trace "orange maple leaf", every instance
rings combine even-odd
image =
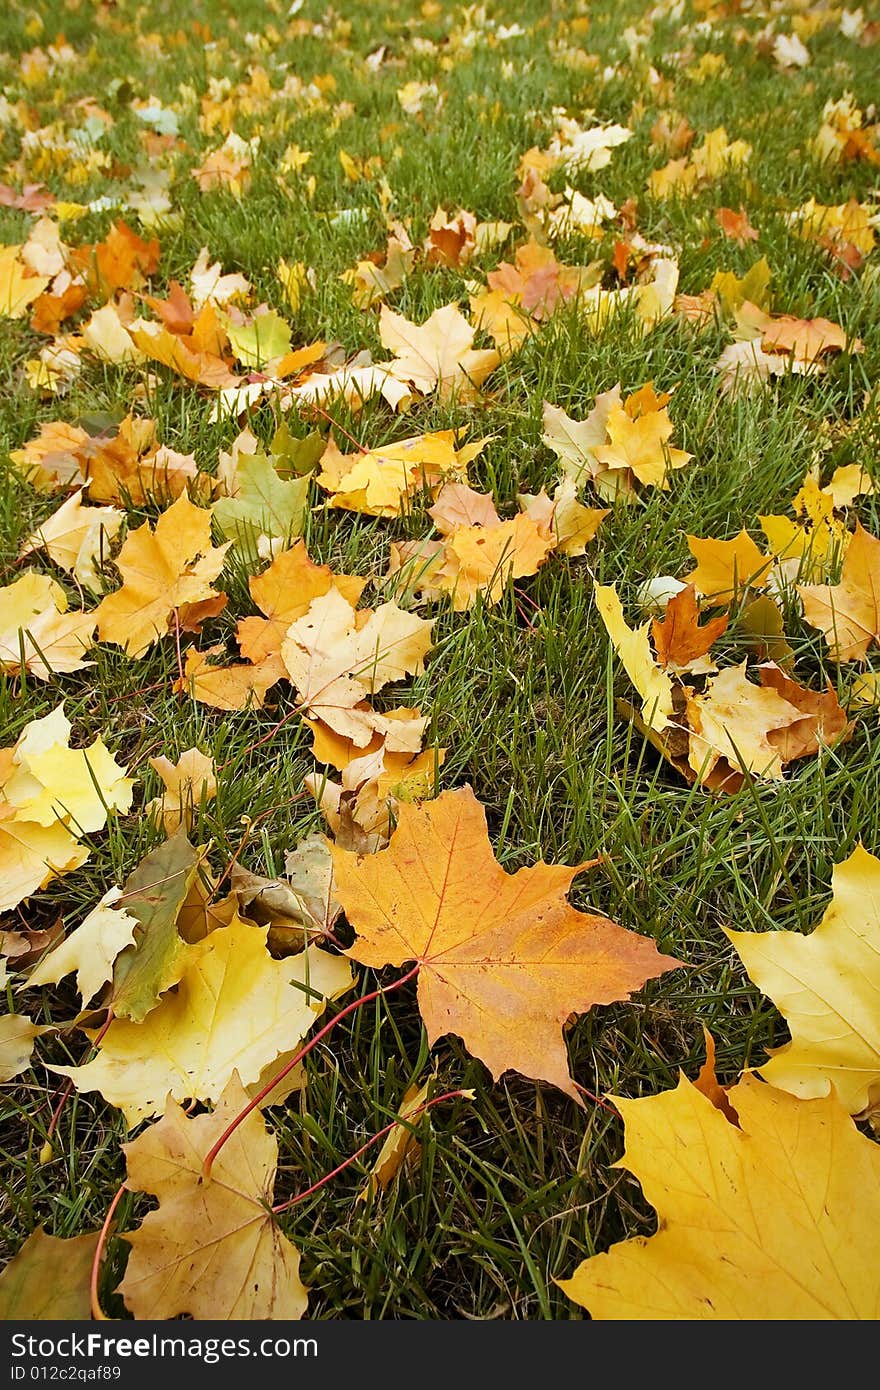
[[[577,1087],[570,1074],[562,1032],[566,1019],[597,1004],[623,1000],[649,980],[682,963],[659,953],[654,941],[625,930],[605,917],[578,912],[565,899],[573,879],[585,866],[551,866],[542,862],[509,875],[496,860],[488,837],[485,812],[468,785],[420,805],[400,804],[398,824],[386,849],[364,857],[332,846],[338,898],[358,937],[347,953],[362,964],[375,967],[419,962],[418,1002],[431,1044],[446,1033],[455,1032],[497,1078],[508,1069],[551,1083],[579,1102]]]
[[[669,600],[663,620],[653,620],[652,634],[658,659],[661,665],[682,669],[699,658],[706,655],[717,638],[726,630],[729,618],[726,613],[709,621],[701,627],[699,623],[699,610],[694,586],[690,584]]]
[[[751,225],[746,210],[741,207],[738,212],[726,207],[718,207],[715,216],[723,234],[726,238],[735,240],[739,246],[745,245],[750,241],[756,241],[759,235],[758,231]]]

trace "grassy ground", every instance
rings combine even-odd
[[[639,231],[678,249],[683,293],[699,293],[720,267],[741,273],[762,253],[770,260],[776,309],[835,320],[865,340],[864,355],[841,359],[824,378],[784,380],[769,394],[721,399],[712,365],[727,339],[669,321],[643,340],[621,321],[597,338],[567,309],[491,379],[492,399],[476,408],[425,401],[410,417],[392,417],[381,403],[337,419],[367,445],[455,424],[494,437],[473,471],[510,514],[517,491],[536,491],[553,476],[553,458],[540,441],[543,399],[579,416],[612,384],[673,386],[676,443],[696,455],[692,465],[608,520],[585,560],[552,562],[493,609],[437,610],[437,648],[408,697],[432,713],[432,737],[449,750],[440,785],[473,784],[505,866],[607,856],[573,891],[576,905],[603,911],[691,965],[646,989],[632,1005],[596,1009],[569,1030],[573,1075],[592,1091],[632,1096],[660,1091],[703,1060],[702,1024],[717,1037],[721,1079],[731,1079],[786,1037],[779,1016],[745,979],[720,928],[809,928],[828,901],[831,865],[857,842],[880,846],[880,747],[867,717],[844,747],[798,765],[783,784],[753,784],[720,801],[688,788],[612,711],[626,684],[593,606],[592,580],[615,581],[627,604],[644,578],[686,568],[685,533],[726,536],[787,505],[813,458],[821,421],[854,420],[878,368],[877,281],[841,280],[819,249],[790,235],[783,214],[812,195],[829,204],[865,194],[877,177],[868,164],[822,169],[806,153],[825,101],[851,89],[861,106],[870,101],[877,54],[826,26],[810,39],[811,66],[783,74],[752,43],[763,20],[696,11],[631,3],[493,5],[491,19],[524,27],[524,36],[462,44],[463,10],[450,5],[306,3],[297,19],[321,20],[323,31],[294,37],[284,4],[173,3],[11,5],[0,20],[1,72],[10,102],[21,94],[20,54],[63,33],[82,57],[25,95],[45,124],[90,95],[118,117],[101,144],[123,164],[137,156],[137,129],[113,83],[174,103],[184,82],[201,94],[211,77],[242,81],[255,61],[272,73],[331,74],[353,112],[332,129],[329,109],[267,118],[248,196],[203,195],[186,175],[173,187],[180,228],[162,234],[161,277],[183,279],[202,245],[285,314],[274,271],[279,255],[315,267],[317,288],[294,317],[294,345],[328,337],[382,356],[374,314],[358,312],[338,274],[384,240],[376,183],[346,181],[337,153],[382,157],[397,211],[420,240],[438,203],[515,221],[515,170],[521,152],[544,139],[551,106],[629,123],[636,134],[603,172],[578,179],[582,191],[638,200]],[[374,1207],[354,1200],[364,1176],[358,1165],[281,1221],[302,1252],[314,1317],[581,1317],[553,1283],[586,1255],[653,1226],[638,1184],[611,1165],[622,1152],[621,1124],[608,1108],[577,1109],[562,1096],[510,1074],[498,1085],[450,1038],[433,1051],[443,1086],[476,1086],[477,1100],[434,1110],[418,1162]],[[194,831],[223,864],[239,848],[245,816],[261,818],[242,860],[257,873],[280,871],[286,849],[321,823],[308,798],[294,799],[311,764],[307,729],[291,720],[256,751],[250,746],[281,717],[285,694],[260,714],[221,715],[170,693],[177,662],[171,640],[137,663],[106,647],[89,670],[50,683],[6,678],[0,689],[2,744],[61,699],[82,738],[103,731],[152,796],[159,789],[146,759],[199,744],[223,766],[218,793]],[[271,1115],[282,1149],[277,1201],[320,1178],[387,1120],[428,1055],[413,996],[394,995],[344,1024],[313,1057],[303,1108]],[[11,1253],[39,1221],[58,1236],[95,1228],[122,1176],[121,1121],[98,1096],[75,1097],[64,1111],[51,1163],[37,1163],[55,1095],[41,1066],[4,1094],[2,1235]],[[647,173],[664,161],[648,145],[660,104],[647,64],[674,88],[671,102],[701,134],[720,124],[753,145],[751,165],[685,202],[653,203],[644,194]],[[0,346],[0,426],[4,450],[23,445],[43,419],[128,410],[142,373],[91,364],[63,401],[40,401],[22,381],[21,365],[36,345],[26,322],[4,323]],[[77,921],[112,882],[120,882],[157,837],[136,813],[95,837],[88,865],[39,894],[24,911],[29,925]],[[393,523],[316,510],[306,535],[313,558],[365,576],[383,573],[389,539],[426,533],[420,511]],[[210,400],[162,373],[146,404],[164,441],[210,466],[236,427],[209,424]],[[0,543],[5,560],[54,504],[9,476],[0,485]],[[459,271],[417,271],[391,302],[416,322],[465,291]],[[789,632],[803,681],[837,680],[817,636],[794,617]],[[407,80],[436,81],[446,98],[441,114],[418,121],[402,115],[395,93]],[[312,152],[313,202],[295,179],[286,197],[273,176],[290,141]],[[877,470],[880,433],[869,421],[826,456]],[[743,250],[720,236],[713,209],[745,205],[761,239]],[[70,1017],[74,994],[46,990],[36,1020]],[[559,59],[562,41],[599,55],[598,70],[572,68]],[[74,190],[50,172],[52,192],[84,200],[106,191],[105,177]],[[22,241],[29,219],[0,210],[0,241]],[[248,611],[245,566],[225,586],[233,613]],[[724,69],[702,81],[688,73],[705,52],[724,55]],[[364,207],[367,221],[334,230],[328,218],[341,207]],[[104,233],[110,214],[93,214],[75,227],[78,241]],[[196,152],[215,145],[188,114],[181,131]],[[360,60],[384,43],[394,63],[371,76]],[[123,1230],[146,1210],[143,1199],[126,1198],[118,1213]],[[632,59],[622,33],[627,24],[647,41]],[[561,261],[591,259],[575,242],[556,247]],[[3,159],[17,157],[18,132],[6,129]],[[193,20],[211,26],[212,46],[192,33]],[[235,128],[248,137],[261,121],[242,115]],[[862,520],[876,533],[875,506],[861,503]],[[80,1061],[79,1041],[55,1058]]]

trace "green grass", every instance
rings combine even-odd
[[[9,102],[26,100],[37,124],[75,120],[73,102],[93,96],[116,120],[99,144],[117,163],[109,187],[142,158],[131,95],[181,103],[181,83],[202,94],[210,78],[241,80],[260,62],[277,88],[287,75],[334,74],[337,89],[318,110],[294,104],[235,119],[237,132],[262,137],[248,196],[201,195],[185,168],[223,138],[198,131],[198,104],[183,108],[181,135],[195,151],[171,188],[180,226],[163,234],[158,286],[185,276],[202,245],[288,318],[273,271],[280,255],[315,267],[317,288],[293,318],[295,347],[319,337],[382,356],[375,313],[355,310],[339,273],[385,241],[376,183],[347,183],[337,155],[382,156],[396,213],[420,240],[438,202],[513,221],[518,156],[549,138],[553,105],[630,123],[635,133],[604,171],[575,180],[583,192],[638,199],[639,231],[677,248],[683,293],[701,292],[719,268],[742,273],[762,253],[771,262],[776,310],[833,319],[864,340],[864,354],[838,359],[823,378],[784,380],[753,396],[721,399],[712,366],[727,338],[668,321],[643,340],[623,319],[593,338],[575,308],[565,311],[490,378],[490,398],[476,407],[426,400],[402,418],[373,401],[357,416],[332,406],[339,423],[367,445],[452,425],[493,437],[473,471],[509,516],[517,494],[551,482],[555,460],[540,440],[543,399],[579,416],[611,385],[673,387],[674,442],[696,455],[665,492],[645,490],[634,506],[617,508],[582,561],[556,558],[494,606],[456,615],[440,604],[429,666],[400,696],[431,713],[431,738],[449,749],[439,786],[470,784],[486,808],[499,858],[510,871],[537,859],[574,863],[602,853],[606,863],[575,883],[574,904],[603,912],[689,963],[624,1005],[595,1009],[568,1030],[573,1075],[591,1091],[629,1096],[657,1093],[703,1061],[703,1024],[716,1036],[721,1079],[731,1080],[787,1036],[776,1010],[746,980],[721,927],[809,930],[827,904],[832,865],[857,843],[880,847],[880,752],[873,714],[861,717],[848,744],[793,766],[784,783],[748,784],[736,796],[717,800],[685,785],[614,713],[614,695],[629,693],[592,602],[593,579],[616,583],[627,606],[644,578],[686,569],[686,534],[727,536],[786,506],[816,454],[822,422],[854,424],[822,454],[826,466],[856,459],[878,476],[880,428],[863,400],[878,371],[880,282],[868,271],[843,282],[819,249],[790,235],[784,214],[811,196],[828,203],[866,196],[877,175],[867,163],[821,168],[806,153],[826,100],[851,89],[863,107],[871,100],[877,53],[825,27],[808,41],[814,61],[803,72],[781,73],[750,45],[764,19],[722,18],[694,29],[699,13],[648,21],[649,6],[522,3],[492,7],[492,19],[525,27],[525,37],[463,45],[460,8],[340,1],[320,33],[299,37],[280,2],[123,4],[106,10],[82,4],[11,4],[0,21],[0,73]],[[438,1107],[421,1127],[421,1154],[379,1202],[357,1202],[365,1168],[359,1163],[281,1220],[302,1252],[313,1317],[582,1317],[554,1283],[586,1255],[654,1227],[637,1182],[612,1165],[623,1149],[616,1115],[509,1074],[498,1084],[450,1037],[430,1053],[442,1087],[474,1086],[477,1099]],[[264,712],[224,715],[172,695],[177,660],[171,639],[137,662],[100,647],[89,670],[50,682],[0,676],[2,744],[63,698],[79,742],[101,733],[140,781],[135,811],[93,838],[88,864],[51,885],[2,925],[75,925],[111,884],[121,882],[158,837],[137,809],[160,789],[147,758],[197,744],[223,765],[217,797],[204,807],[192,836],[223,866],[240,846],[246,817],[260,820],[241,857],[247,869],[275,874],[298,839],[322,825],[301,781],[311,767],[308,730],[293,719],[253,750],[291,704],[282,685]],[[430,1057],[412,991],[360,1010],[313,1053],[305,1095],[268,1114],[281,1146],[277,1202],[318,1180],[388,1120]],[[40,1063],[4,1093],[0,1139],[4,1191],[0,1231],[10,1254],[39,1222],[61,1237],[97,1227],[123,1174],[121,1118],[97,1096],[74,1096],[63,1113],[51,1162],[38,1164],[57,1090]],[[143,373],[89,364],[66,398],[40,401],[23,381],[22,366],[41,344],[25,323],[4,321],[0,342],[0,428],[4,452],[26,443],[44,419],[128,411]],[[644,193],[647,174],[666,160],[648,147],[659,104],[647,65],[675,88],[671,101],[701,135],[719,124],[754,145],[749,167],[688,200],[654,204]],[[425,534],[428,521],[421,507],[395,523],[315,510],[306,535],[314,559],[378,580],[392,539]],[[211,468],[236,426],[209,424],[210,399],[159,369],[146,403],[163,441]],[[10,469],[0,485],[0,542],[6,566],[35,525],[58,504],[20,483]],[[465,298],[467,273],[420,268],[390,302],[419,323],[439,304]],[[63,33],[80,57],[37,87],[22,87],[20,54]],[[805,683],[848,680],[824,659],[824,643],[792,612],[788,632]],[[418,121],[402,115],[395,90],[409,80],[436,81],[446,98],[441,114]],[[761,240],[742,250],[719,234],[713,209],[744,204]],[[77,997],[66,987],[22,997],[39,1023],[72,1017]],[[564,65],[558,53],[566,24],[583,12],[591,28],[568,39],[599,57],[594,71]],[[314,153],[286,196],[273,175],[289,142]],[[108,191],[106,174],[73,188],[59,170],[44,175],[56,195],[86,201]],[[242,559],[223,577],[234,617],[251,610]],[[702,83],[687,73],[705,51],[725,55],[730,70]],[[77,243],[103,235],[113,215],[95,212],[65,231]],[[23,241],[31,219],[0,208],[0,241]],[[76,1033],[41,1053],[54,1061],[82,1061],[85,1041]],[[149,1209],[144,1198],[125,1197],[117,1216],[124,1231]],[[561,261],[588,261],[602,249],[572,241],[556,248]],[[366,209],[364,223],[334,231],[328,219],[346,206]],[[0,131],[3,164],[19,159],[19,131]],[[372,76],[361,59],[383,44],[391,62]],[[622,31],[631,23],[648,41],[632,61]],[[126,1246],[115,1242],[107,1291],[118,1281]],[[868,498],[858,512],[876,533],[878,507]],[[297,20],[318,21],[326,7],[308,0]],[[191,33],[192,20],[211,26],[213,48]],[[222,640],[235,623],[222,617],[208,633]],[[265,409],[255,425],[268,440],[273,422]],[[352,106],[331,130],[333,103]],[[315,174],[314,201],[304,195],[304,176]],[[720,648],[739,653],[735,630]]]

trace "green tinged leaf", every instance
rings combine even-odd
[[[214,518],[224,536],[255,544],[261,534],[275,538],[294,539],[302,533],[308,505],[310,474],[287,481],[281,478],[267,455],[257,453],[240,457],[237,474],[240,491],[238,496],[221,498],[213,505]]]
[[[326,441],[319,431],[313,431],[301,439],[291,434],[286,420],[279,427],[271,442],[270,453],[277,471],[281,477],[286,478],[292,475],[301,476],[311,471],[320,460],[326,448]]]
[[[181,829],[144,858],[129,877],[119,902],[128,914],[138,920],[134,943],[117,957],[114,968],[111,1007],[115,1016],[139,1022],[156,1006],[161,995],[180,980],[188,948],[177,931],[177,918],[195,875],[199,857]]]
[[[289,351],[291,343],[291,327],[274,311],[254,317],[250,325],[239,327],[230,323],[227,327],[229,342],[240,363],[251,367],[260,368]]]
[[[90,1321],[90,1275],[98,1238],[97,1232],[66,1239],[47,1235],[41,1226],[36,1228],[0,1276],[0,1320],[39,1320]]]

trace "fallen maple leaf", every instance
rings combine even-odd
[[[846,713],[840,704],[836,693],[830,683],[825,691],[817,692],[799,685],[777,665],[771,662],[758,667],[758,673],[762,686],[776,691],[781,697],[800,711],[801,717],[783,728],[769,731],[768,741],[778,749],[783,764],[802,757],[816,754],[820,747],[829,747],[849,736],[849,726]]]
[[[220,262],[209,264],[209,254],[207,246],[203,246],[190,272],[190,284],[192,292],[192,306],[197,315],[208,302],[216,306],[224,306],[247,298],[251,289],[249,281],[240,273],[223,274]]]
[[[771,687],[759,687],[747,679],[745,661],[739,666],[727,668],[706,683],[705,692],[688,695],[687,716],[691,731],[689,758],[691,768],[703,781],[711,774],[720,760],[725,760],[731,767],[773,779],[781,779],[783,775],[782,752],[769,736],[799,721],[802,712]]]
[[[165,789],[161,796],[148,803],[144,810],[160,819],[167,835],[173,835],[182,823],[187,829],[191,824],[196,808],[215,797],[217,792],[216,769],[213,759],[194,746],[182,753],[175,765],[165,756],[150,758],[150,765],[162,780]]]
[[[116,1016],[138,1023],[153,1010],[164,993],[178,983],[188,960],[186,947],[178,931],[178,919],[196,876],[200,857],[188,842],[183,831],[179,831],[146,855],[128,877],[117,901],[122,903],[125,914],[135,922],[132,944],[117,955],[114,964],[110,1004]]]
[[[145,356],[166,366],[186,379],[215,391],[237,387],[240,379],[230,370],[223,354],[227,336],[210,301],[202,308],[187,336],[171,333],[165,325],[142,319],[136,320],[129,332],[135,345]]]
[[[537,523],[540,529],[553,537],[555,551],[573,557],[585,554],[587,544],[594,538],[603,520],[610,514],[609,509],[584,507],[576,498],[576,484],[569,476],[560,481],[551,497],[544,490],[538,495],[518,494],[517,501],[524,513]]]
[[[212,513],[222,534],[257,550],[265,538],[287,544],[301,533],[308,510],[308,497],[311,474],[292,479],[283,479],[276,468],[272,457],[260,452],[240,456],[235,476],[235,491],[232,495],[220,498],[213,504]]]
[[[683,1076],[675,1090],[637,1100],[614,1099],[626,1125],[627,1149],[619,1164],[640,1178],[647,1198],[658,1210],[660,1228],[656,1236],[631,1238],[584,1262],[560,1287],[596,1319],[735,1320],[875,1320],[878,1315],[875,1233],[880,1216],[880,1149],[858,1132],[837,1099],[800,1101],[748,1075],[726,1093],[740,1123],[738,1128]]]
[[[392,235],[388,240],[384,261],[377,255],[375,259],[368,257],[358,262],[355,267],[344,272],[340,278],[352,287],[352,298],[355,305],[362,309],[369,308],[403,285],[412,268],[416,253],[408,238]]]
[[[125,776],[126,769],[117,763],[99,736],[87,749],[73,749],[68,745],[73,728],[65,716],[63,704],[49,714],[28,724],[11,752],[8,769],[2,783],[4,796],[15,806],[21,819],[49,827],[59,820],[66,820],[77,834],[88,834],[104,829],[110,810],[128,811],[132,804],[134,780]]]
[[[596,478],[600,472],[594,450],[607,442],[607,423],[610,411],[621,403],[621,388],[617,385],[610,390],[598,395],[593,409],[586,419],[579,422],[559,408],[545,401],[543,407],[543,427],[542,442],[552,449],[563,465],[563,476],[571,477],[578,484],[585,477]]]
[[[282,643],[291,624],[306,614],[313,600],[335,587],[355,609],[367,580],[354,576],[334,574],[327,565],[317,565],[310,559],[304,542],[298,539],[292,547],[277,554],[266,570],[249,579],[250,594],[264,616],[243,618],[238,623],[237,638],[242,654],[252,662],[259,663],[270,655],[280,653]]]
[[[438,531],[445,536],[451,535],[463,527],[492,527],[501,525],[501,520],[490,494],[479,493],[462,483],[448,482],[441,489],[429,513]]]
[[[595,590],[597,609],[626,672],[642,699],[642,716],[648,726],[657,731],[664,730],[673,718],[673,686],[670,677],[657,665],[650,647],[649,636],[650,621],[635,630],[630,628],[624,618],[622,605],[614,585],[596,585]]]
[[[385,1190],[396,1176],[405,1160],[419,1150],[412,1126],[425,1106],[434,1080],[432,1074],[421,1084],[415,1083],[408,1087],[398,1111],[401,1123],[395,1125],[388,1134],[371,1168],[367,1183],[358,1194],[358,1200],[366,1200],[369,1194]]]
[[[762,554],[744,529],[734,539],[727,541],[687,536],[688,546],[698,566],[686,576],[687,582],[716,606],[726,605],[733,601],[748,587],[766,588],[773,561]]]
[[[8,1013],[0,1018],[0,1083],[5,1083],[20,1075],[29,1068],[35,1040],[42,1033],[50,1030],[48,1026],[35,1024],[27,1015],[16,1013]]]
[[[144,241],[122,221],[116,221],[102,242],[83,246],[70,253],[68,260],[71,270],[82,274],[91,293],[105,301],[109,299],[119,290],[137,289],[158,267],[160,250],[158,240]]]
[[[368,745],[375,731],[384,732],[389,744],[400,730],[366,703],[368,696],[408,674],[421,674],[431,643],[432,620],[421,619],[388,601],[375,611],[358,613],[335,586],[313,600],[306,614],[291,625],[281,648],[282,660],[300,696],[302,714],[319,719],[358,746]],[[418,751],[419,743],[413,748],[414,725],[409,727],[405,742],[395,746],[395,751]]]
[[[147,1214],[139,1228],[123,1237],[132,1248],[119,1291],[136,1319],[167,1319],[186,1314],[196,1318],[231,1320],[288,1320],[304,1316],[308,1294],[299,1277],[299,1254],[278,1229],[271,1208],[278,1153],[277,1140],[267,1132],[263,1116],[255,1110],[241,1124],[218,1153],[209,1179],[201,1173],[205,1156],[249,1099],[234,1072],[212,1114],[190,1118],[169,1096],[163,1117],[122,1149],[126,1156],[128,1190],[147,1192],[159,1199],[158,1209]]]
[[[694,586],[690,584],[668,600],[663,620],[652,621],[651,632],[659,664],[676,672],[706,673],[715,669],[715,665],[707,655],[714,642],[726,631],[730,616],[724,614],[699,626],[699,613]]]
[[[229,320],[225,325],[230,347],[239,362],[254,369],[269,371],[270,366],[290,352],[292,332],[289,324],[273,310],[262,312],[258,310],[250,321],[238,325]]]
[[[68,612],[68,598],[61,586],[50,577],[28,570],[18,580],[0,589],[0,669],[14,674],[26,669],[41,680],[49,680],[53,674],[77,671],[88,665],[84,658],[92,643],[98,612]]]
[[[329,492],[334,506],[375,516],[393,517],[402,513],[412,495],[426,488],[435,490],[449,475],[466,478],[469,464],[479,455],[488,440],[484,438],[471,444],[457,444],[460,431],[447,430],[412,437],[355,454],[342,454],[331,437],[322,456],[318,484]]]
[[[853,1115],[876,1107],[880,1101],[880,1019],[876,1006],[880,975],[880,861],[860,846],[832,871],[832,900],[820,924],[808,935],[792,931],[749,933],[725,929],[753,982],[772,999],[791,1027],[792,1041],[771,1051],[771,1060],[758,1069],[768,1082],[804,1100],[835,1093],[842,1105]]]
[[[86,430],[66,422],[53,420],[42,423],[38,435],[22,448],[10,451],[10,460],[22,477],[41,492],[50,492],[83,478],[80,458],[81,452],[91,438]]]
[[[835,499],[833,485],[822,490],[815,475],[808,473],[801,488],[792,501],[792,507],[797,515],[797,521],[778,515],[760,515],[759,520],[771,550],[787,576],[811,581],[824,580],[848,547],[851,537],[843,522],[834,517]],[[841,488],[841,496],[848,496],[848,489]],[[856,479],[853,486],[861,486]]]
[[[831,659],[836,662],[863,660],[872,644],[880,643],[880,541],[858,524],[847,548],[839,583],[835,585],[799,585],[798,590],[804,602],[804,615],[808,623],[822,632],[827,642]]]
[[[228,925],[213,931],[201,940],[184,946],[183,967],[175,991],[166,993],[141,1023],[115,1018],[102,1038],[96,1058],[82,1066],[57,1067],[53,1070],[70,1077],[79,1091],[99,1091],[110,1103],[122,1109],[130,1128],[146,1117],[161,1113],[168,1095],[181,1101],[218,1099],[235,1071],[246,1086],[258,1080],[265,1068],[296,1047],[330,1000],[350,989],[353,982],[348,963],[313,946],[299,954],[275,961],[266,950],[266,930],[235,917]]]
[[[63,941],[45,955],[28,977],[27,986],[32,987],[56,983],[76,971],[76,985],[84,1008],[112,978],[114,962],[121,951],[133,943],[138,922],[136,918],[114,905],[122,895],[122,890],[113,887],[75,930],[69,933]]]
[[[486,276],[490,291],[501,292],[511,306],[519,307],[538,323],[548,320],[561,305],[577,298],[580,293],[595,282],[596,277],[590,267],[564,265],[558,261],[552,249],[531,240],[516,251],[514,263],[503,262]]]
[[[14,208],[18,210],[35,213],[40,212],[51,206],[55,201],[54,195],[49,192],[42,183],[32,183],[24,186],[20,195],[8,185],[0,185],[0,205]]]
[[[197,181],[200,192],[204,193],[223,188],[240,200],[249,187],[251,179],[251,163],[254,151],[259,142],[244,141],[235,131],[230,131],[222,145],[216,149],[207,153],[201,164],[191,169],[191,177]]]
[[[259,709],[263,707],[267,693],[287,673],[279,651],[272,651],[257,663],[212,664],[209,658],[222,655],[224,650],[220,645],[201,651],[190,648],[185,655],[183,676],[175,682],[174,690],[217,709],[230,710]]]
[[[0,802],[0,912],[14,908],[38,889],[46,886],[55,877],[80,867],[88,857],[88,848],[78,843],[75,836],[60,820],[48,828],[22,818],[4,798]]]
[[[716,219],[725,237],[736,241],[738,245],[743,246],[749,242],[758,240],[759,233],[750,223],[748,215],[745,209],[741,207],[738,212],[726,207],[718,207],[715,214]]]
[[[0,317],[11,318],[24,318],[31,303],[41,295],[50,281],[50,276],[32,274],[20,258],[20,246],[0,246]]]
[[[382,305],[379,328],[382,344],[397,355],[386,367],[391,375],[411,384],[424,395],[437,388],[441,400],[471,397],[502,359],[496,350],[477,350],[472,347],[475,331],[453,303],[434,311],[424,324],[417,325]]]
[[[837,324],[822,318],[807,320],[782,315],[769,321],[762,334],[762,347],[765,352],[787,354],[796,362],[808,367],[816,364],[828,353],[841,351],[858,352],[863,351],[863,345],[859,339],[849,340],[844,330]]]
[[[133,785],[98,737],[87,750],[69,748],[71,726],[60,705],[46,717],[28,722],[13,747],[0,750],[0,911],[13,907],[56,876],[78,867],[88,858],[88,848],[78,843],[78,836],[103,829],[110,809],[129,810]]]
[[[159,517],[153,530],[148,522],[129,534],[116,562],[124,583],[120,589],[104,598],[96,611],[99,637],[123,646],[130,657],[140,657],[169,630],[176,614],[186,607],[217,597],[211,583],[220,573],[231,541],[218,548],[211,547],[211,513],[192,504],[185,496],[181,497]]]
[[[98,1232],[62,1239],[49,1235],[39,1225],[30,1235],[0,1275],[0,1319],[7,1321],[49,1320],[59,1322],[91,1320],[90,1297],[90,1275],[98,1240]]]
[[[116,537],[124,521],[124,513],[113,507],[89,507],[83,505],[83,489],[79,489],[29,536],[22,546],[20,554],[25,556],[42,547],[64,571],[72,574],[79,584],[95,593],[100,591],[101,581],[97,566],[109,557],[110,542]]]
[[[681,963],[659,953],[653,941],[622,929],[604,917],[579,913],[566,902],[566,894],[579,869],[540,863],[508,876],[494,857],[488,837],[485,812],[468,786],[420,806],[402,805],[388,848],[364,857],[332,847],[338,897],[358,936],[348,955],[373,968],[415,961],[419,964],[418,1000],[430,1044],[449,1032],[456,1032],[496,1079],[509,1068],[557,1086],[579,1103],[578,1090],[569,1072],[561,1029],[571,1014],[628,997],[646,981]]]
[[[669,443],[674,427],[665,407],[648,410],[632,418],[625,407],[631,399],[622,406],[612,405],[606,420],[608,443],[593,448],[593,456],[601,467],[612,471],[619,470],[630,473],[643,485],[650,484],[666,489],[668,471],[684,467],[693,456],[685,451],[670,447]]]

